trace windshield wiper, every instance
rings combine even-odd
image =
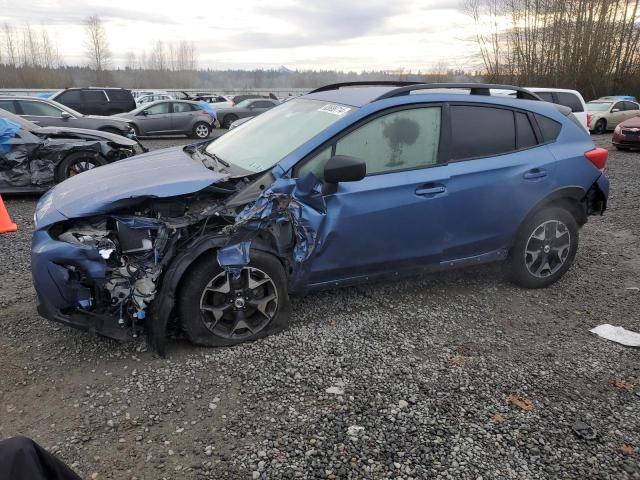
[[[205,148],[201,148],[199,151],[205,155],[213,159],[217,162],[228,168],[230,167],[230,164],[216,155],[216,154],[208,152],[206,149],[206,146]]]

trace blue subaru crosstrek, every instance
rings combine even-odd
[[[375,82],[328,85],[270,110],[216,140],[151,152],[73,176],[43,196],[37,207],[31,266],[42,317],[123,340],[146,331],[154,348],[164,352],[168,322],[176,320],[192,342],[213,347],[259,338],[286,327],[290,316],[289,294],[505,260],[511,279],[522,287],[535,288],[550,286],[570,268],[577,251],[579,230],[591,215],[605,212],[609,182],[603,173],[608,151],[596,147],[567,108],[544,102],[526,89],[499,85],[423,84]],[[497,89],[516,90],[516,98],[494,95]]]

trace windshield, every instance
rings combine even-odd
[[[207,146],[207,152],[250,172],[260,172],[270,168],[287,155],[348,114],[357,111],[356,107],[328,103],[324,101],[304,99],[296,99],[271,109],[227,133]]]
[[[586,104],[587,110],[591,112],[608,111],[612,105],[612,103],[608,102],[600,102],[594,103],[590,102]]]

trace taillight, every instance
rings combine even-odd
[[[587,126],[590,126],[592,118],[592,115],[589,113],[587,113]]]
[[[585,157],[590,161],[601,171],[603,171],[606,165],[608,158],[608,150],[601,148],[595,148],[595,149],[585,152]]]

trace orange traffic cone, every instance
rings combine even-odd
[[[5,206],[0,195],[0,234],[3,233],[13,232],[17,231],[17,224],[13,223]]]

